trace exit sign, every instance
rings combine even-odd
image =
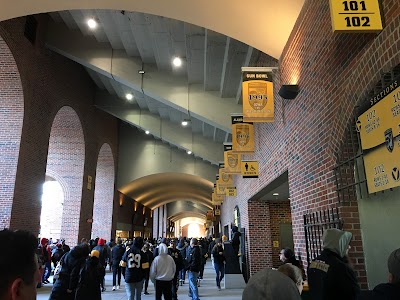
[[[330,0],[330,7],[333,32],[380,32],[383,28],[379,0],[355,0],[351,1],[337,0]]]

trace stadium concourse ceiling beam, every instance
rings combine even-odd
[[[136,11],[161,16],[194,24],[224,34],[260,50],[278,59],[281,54],[304,3],[304,0],[253,0],[245,2],[234,2],[226,0],[215,1],[211,0],[195,1],[173,0],[166,1],[162,0],[147,1],[143,0],[136,1],[118,0],[88,0],[84,1],[76,0],[63,1],[45,0],[38,1],[22,0],[17,2],[10,0],[0,0],[0,21],[33,14],[68,10],[101,9]]]
[[[212,193],[213,183],[198,176],[181,173],[160,173],[157,174],[146,176],[133,181],[120,188],[119,191],[151,209],[154,209],[162,205],[170,203],[179,200],[191,201],[202,205],[210,209],[212,208],[211,191]]]

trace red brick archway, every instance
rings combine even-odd
[[[111,148],[108,144],[103,144],[99,153],[96,171],[95,185],[94,200],[93,215],[92,238],[100,237],[109,240],[111,237],[112,219],[113,209],[114,187],[114,160]]]
[[[85,147],[83,131],[79,118],[75,111],[70,107],[64,105],[58,112],[53,122],[50,135],[46,174],[54,178],[61,183],[64,193],[64,200],[62,217],[61,238],[65,238],[67,244],[76,245],[78,241],[79,224],[82,192],[83,175],[85,155]]]
[[[15,60],[9,48],[3,39],[0,36],[0,171],[1,177],[0,200],[0,228],[10,227],[11,209],[12,209],[16,174],[20,147],[21,134],[24,114],[24,103],[22,87],[20,76]]]

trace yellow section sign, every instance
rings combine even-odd
[[[397,80],[392,83],[384,90],[376,96],[370,100],[372,104],[376,101],[374,105],[359,117],[357,121],[357,128],[360,134],[362,149],[364,150],[373,148],[384,143],[389,144],[393,144],[393,138],[399,135],[400,131],[400,87]]]
[[[393,140],[393,147],[391,151],[388,148],[386,144],[382,145],[375,149],[364,155],[364,163],[367,180],[368,189],[369,193],[373,193],[400,186],[400,137]]]
[[[228,187],[224,190],[226,191],[226,196],[232,197],[236,197],[237,193],[236,187]]]
[[[243,120],[246,122],[274,122],[274,100],[273,91],[272,72],[243,71],[242,91],[243,97]]]
[[[241,171],[243,178],[258,178],[259,173],[258,172],[258,162],[256,161],[252,161],[248,160],[244,161],[242,159],[241,166]]]
[[[332,26],[333,32],[377,32],[383,29],[379,0],[355,0],[351,1],[335,0],[330,0],[330,7]]]

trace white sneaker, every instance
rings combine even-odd
[[[118,284],[116,288],[118,291],[120,288],[120,286]]]
[[[115,291],[116,289],[115,285],[114,287],[113,285],[112,291]]]

